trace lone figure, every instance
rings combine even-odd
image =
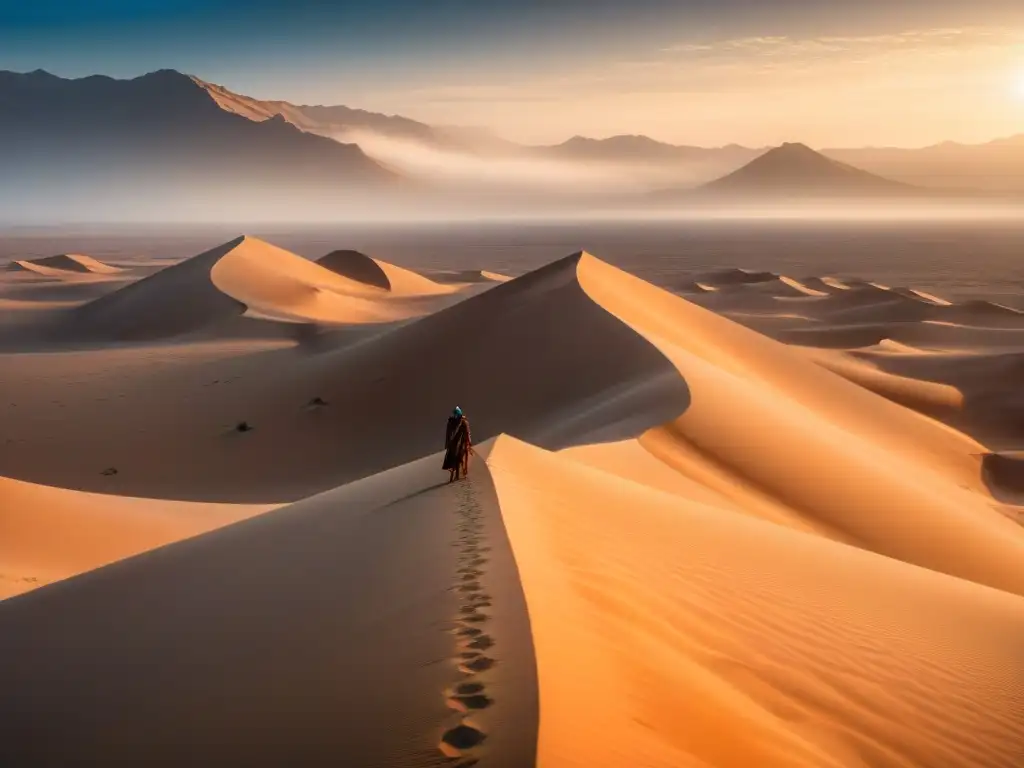
[[[445,443],[446,451],[442,468],[450,472],[449,483],[457,480],[462,476],[468,476],[469,455],[472,447],[471,435],[469,424],[460,407],[456,406],[447,421]]]

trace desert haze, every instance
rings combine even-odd
[[[255,99],[175,70],[161,70],[125,81],[99,75],[69,80],[40,70],[26,73],[0,71],[0,170],[6,182],[0,190],[0,223],[6,226],[130,222],[287,222],[491,218],[505,216],[641,215],[648,211],[671,216],[703,215],[709,208],[746,209],[753,203],[771,208],[783,198],[800,211],[815,212],[824,199],[844,198],[847,204],[915,213],[923,208],[936,218],[988,210],[1008,210],[1018,216],[1024,191],[1024,153],[1020,137],[974,146],[953,145],[915,150],[835,149],[819,153],[797,142],[754,148],[731,145],[715,148],[669,145],[644,136],[619,136],[598,140],[578,136],[556,145],[534,146],[512,142],[485,130],[439,126],[343,106],[313,106]]]

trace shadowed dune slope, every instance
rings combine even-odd
[[[358,766],[368,768],[440,768],[454,763],[438,749],[442,734],[466,720],[485,733],[483,753],[496,768],[534,766],[537,715],[534,661],[522,593],[487,476],[456,487],[437,484],[436,455],[221,530],[126,560],[0,604],[0,717],[3,721],[0,760],[4,766],[75,765]],[[465,536],[459,527],[470,518],[477,532],[468,554],[486,549],[487,557],[473,583],[482,582],[489,605],[466,613],[460,605],[471,598],[461,573]],[[489,643],[477,674],[461,673],[459,626],[479,628]],[[486,709],[466,717],[449,706],[456,684],[473,681],[482,687]],[[486,620],[456,622],[471,612]]]
[[[12,271],[27,271],[49,276],[59,276],[67,273],[90,274],[114,274],[124,271],[119,268],[104,263],[89,256],[78,254],[61,254],[55,256],[13,261],[7,268]]]
[[[395,295],[426,295],[452,292],[452,288],[440,285],[417,273],[373,258],[354,250],[336,250],[318,259],[316,263],[328,270],[351,280],[388,291]]]
[[[457,403],[468,413],[477,441],[506,431],[550,448],[594,440],[632,437],[681,413],[689,403],[686,385],[662,354],[593,301],[581,288],[576,273],[579,254],[346,348],[309,355],[286,351],[269,356],[258,372],[250,370],[243,385],[204,388],[190,399],[186,417],[116,399],[105,406],[109,430],[80,429],[70,420],[60,435],[70,457],[80,449],[90,462],[46,462],[42,456],[45,446],[27,439],[17,452],[0,453],[0,471],[31,481],[84,489],[106,488],[95,465],[119,467],[118,492],[139,496],[261,503],[294,500],[439,450],[446,416]],[[231,428],[243,420],[255,428],[241,435]],[[306,408],[315,396],[327,403],[322,408]]]
[[[981,458],[986,448],[957,431],[895,404],[836,375],[785,346],[585,255],[578,268],[581,287],[600,305],[649,340],[676,366],[690,391],[691,406],[675,420],[640,439],[663,460],[683,472],[703,471],[709,464],[731,476],[735,485],[757,488],[821,530],[856,545],[912,563],[1024,595],[1024,531],[997,511],[982,479]]]
[[[137,282],[101,297],[71,312],[60,329],[61,335],[91,340],[151,340],[186,334],[243,313],[246,308],[244,304],[221,291],[213,284],[210,274],[215,264],[242,242],[241,238],[212,249],[187,260],[166,268]]]
[[[1014,768],[1024,760],[1024,730],[1020,694],[1024,637],[1024,599],[878,555],[631,482],[504,436],[485,452],[526,596],[536,656],[540,702],[538,766],[597,768],[636,765],[720,767],[925,766]]]
[[[423,307],[388,300],[389,294],[382,289],[336,273],[257,238],[243,236],[158,272],[78,309],[63,322],[62,335],[87,339],[152,340],[192,333],[244,313],[262,318],[288,322],[312,322],[335,324],[388,322],[424,313]]]

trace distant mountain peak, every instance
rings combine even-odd
[[[903,193],[910,191],[913,187],[875,175],[850,165],[832,159],[799,142],[787,142],[764,153],[736,171],[701,187],[703,191],[728,194],[753,194],[776,193],[795,195],[847,195],[856,194],[873,195]]]
[[[769,151],[776,152],[810,154],[818,155],[821,153],[818,153],[807,145],[801,142],[785,142]]]
[[[172,79],[177,80],[190,80],[194,82],[196,79],[191,76],[174,69],[164,68],[146,73],[133,79],[136,80],[168,80]]]
[[[0,147],[0,175],[15,188],[46,179],[46,199],[63,200],[77,199],[100,178],[112,192],[120,187],[119,205],[134,205],[141,179],[160,179],[161,194],[197,205],[199,200],[251,200],[267,206],[283,194],[312,203],[355,195],[354,189],[394,190],[401,177],[367,157],[357,146],[306,133],[280,116],[264,114],[265,122],[224,107],[194,78],[170,68],[127,79],[96,76],[72,79],[28,73],[0,74]]]

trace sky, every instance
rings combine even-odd
[[[555,143],[576,135],[645,134],[668,142],[712,146],[733,143],[763,146],[799,140],[820,148],[872,145],[920,146],[948,140],[978,142],[1024,132],[1024,3],[1020,0],[702,0],[378,0],[369,3],[340,0],[33,0],[0,0],[0,69],[26,71],[41,68],[68,78],[98,73],[124,78],[161,68],[177,69],[255,97],[350,106],[403,115],[435,124],[488,127],[506,138],[531,143]]]

